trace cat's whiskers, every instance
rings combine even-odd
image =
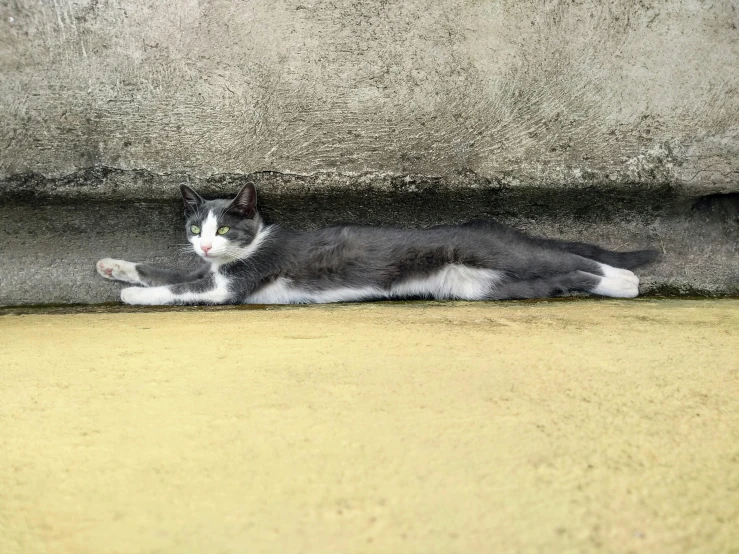
[[[177,246],[177,250],[181,252],[194,254],[197,255],[192,245],[187,245],[189,246]]]

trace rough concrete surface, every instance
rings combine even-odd
[[[658,242],[666,253],[661,266],[647,270],[648,291],[736,295],[739,285],[736,254],[739,196],[739,14],[734,1],[671,1],[406,0],[206,1],[17,0],[0,3],[0,207],[2,214],[0,304],[101,301],[113,298],[89,269],[97,256],[118,253],[132,259],[166,259],[182,240],[173,207],[177,183],[188,182],[216,195],[230,194],[247,176],[256,180],[275,219],[282,223],[311,225],[339,221],[435,223],[488,214],[542,233],[604,241],[604,246],[644,246]],[[695,217],[693,207],[719,206],[710,217]],[[169,237],[156,244],[158,229]],[[43,211],[41,229],[34,218]]]
[[[730,204],[709,205],[659,208],[660,197],[642,201],[639,210],[652,206],[655,210],[632,212],[635,203],[630,195],[623,196],[621,208],[615,197],[602,197],[602,191],[580,191],[568,198],[562,190],[551,196],[551,206],[515,192],[491,188],[439,192],[432,187],[416,190],[379,191],[373,188],[318,193],[293,187],[287,192],[274,191],[260,197],[270,219],[283,225],[304,228],[343,221],[420,226],[490,216],[537,235],[589,241],[620,250],[655,247],[662,252],[659,262],[636,271],[641,279],[641,293],[656,295],[739,295],[739,212]],[[56,200],[11,201],[0,207],[0,229],[4,231],[0,269],[0,305],[75,303],[85,304],[118,301],[121,285],[101,278],[93,266],[98,259],[109,257],[187,267],[201,263],[186,240],[180,199],[167,202],[116,200],[79,202]]]
[[[3,370],[0,393],[0,551],[7,554],[242,552],[514,553],[736,553],[739,543],[739,301],[648,301],[644,300],[466,304],[361,305],[272,309],[185,310],[102,314],[1,316],[0,353]]]
[[[197,175],[268,170],[299,173],[338,172],[445,175],[461,169],[489,177],[560,184],[590,180],[677,181],[696,187],[736,188],[739,165],[739,31],[739,14],[733,0],[575,1],[493,0],[360,0],[143,1],[61,0],[35,2],[16,0],[0,6],[0,118],[1,176],[30,172],[58,175],[95,165]]]

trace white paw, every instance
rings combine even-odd
[[[174,297],[167,287],[155,287],[151,288],[139,287],[128,287],[121,290],[121,301],[126,304],[135,305],[164,305],[171,304]]]
[[[602,277],[600,282],[592,292],[597,295],[618,298],[633,298],[638,296],[638,278],[636,283],[631,279],[620,277]]]
[[[138,305],[142,304],[143,296],[139,292],[146,289],[140,287],[129,287],[121,289],[121,301],[126,304],[134,305]]]
[[[141,283],[136,267],[136,264],[128,261],[106,258],[98,261],[96,265],[96,269],[101,276],[107,279],[116,280],[132,283]]]
[[[634,283],[638,287],[639,282],[639,278],[630,270],[613,267],[606,264],[601,264],[601,269],[604,273],[604,277],[609,278],[613,278],[622,279]]]

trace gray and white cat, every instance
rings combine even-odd
[[[573,292],[585,292],[603,296],[626,298],[637,297],[639,280],[629,269],[654,261],[657,251],[612,252],[589,244],[533,238],[505,226],[489,221],[415,229],[347,225],[300,232],[265,224],[256,209],[257,199],[254,186],[248,183],[233,200],[206,200],[187,186],[180,186],[185,205],[187,237],[196,253],[209,263],[190,272],[107,258],[97,262],[97,270],[103,277],[139,285],[122,289],[121,298],[126,304],[145,305],[258,303],[265,304],[318,303],[414,298],[480,300],[545,298]]]

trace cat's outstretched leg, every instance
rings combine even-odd
[[[639,279],[632,271],[616,267],[565,251],[540,250],[534,252],[527,257],[513,258],[514,264],[503,269],[507,274],[516,277],[510,283],[513,287],[518,283],[532,283],[532,290],[527,292],[528,296],[516,296],[520,298],[543,298],[572,291],[581,291],[603,296],[623,298],[632,298],[637,296]],[[583,279],[583,275],[590,275],[598,280],[594,283]],[[551,289],[552,293],[546,294],[547,289]],[[526,285],[521,285],[526,291]]]
[[[536,241],[536,243],[562,250],[606,264],[615,267],[633,269],[654,262],[659,256],[659,251],[651,249],[645,250],[622,252],[608,250],[595,245],[585,243],[552,239],[531,239]]]
[[[107,279],[121,281],[134,284],[144,284],[141,280],[136,268],[136,263],[109,258],[105,258],[98,261],[96,265],[96,269],[101,276]]]
[[[183,283],[198,280],[207,275],[209,268],[205,266],[191,271],[163,268],[147,264],[137,263],[108,258],[97,261],[96,268],[99,274],[105,278],[149,287],[153,286]]]
[[[229,287],[229,280],[222,275],[210,273],[204,277],[195,281],[164,286],[144,287],[128,287],[121,290],[121,299],[125,304],[140,305],[177,305],[200,304],[233,304],[238,302],[241,296]]]
[[[582,271],[577,271],[556,275],[551,277],[504,282],[497,285],[492,289],[489,295],[489,299],[517,299],[550,298],[574,292],[585,292],[597,295],[619,298],[632,298],[638,296],[638,278],[628,270],[607,267],[606,274],[602,276]]]

